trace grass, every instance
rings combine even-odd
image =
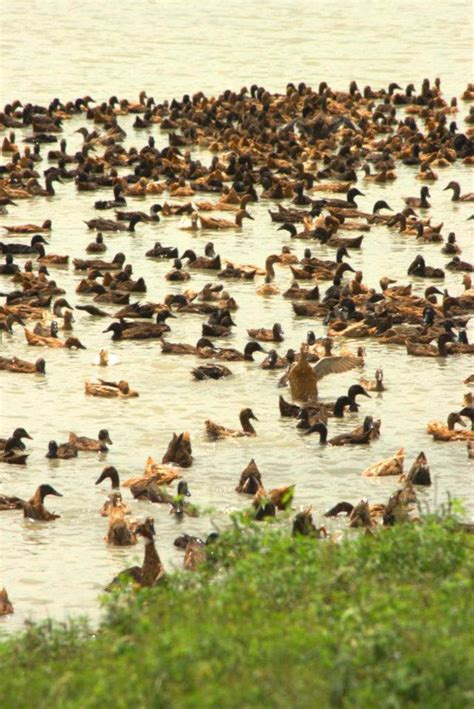
[[[361,535],[338,544],[305,538],[293,539],[279,528],[239,528],[223,536],[215,547],[214,557],[199,573],[174,574],[162,588],[134,593],[126,590],[107,603],[107,620],[96,635],[83,623],[39,625],[0,645],[0,707],[30,706],[41,707],[315,707],[466,707],[474,704],[472,639],[474,635],[473,580],[473,535],[454,531],[453,522],[428,519],[422,524],[407,524],[370,536]]]

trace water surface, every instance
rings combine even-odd
[[[171,542],[180,531],[203,534],[226,523],[226,512],[249,504],[234,492],[241,470],[254,456],[268,488],[296,482],[295,507],[312,503],[318,523],[323,510],[340,499],[384,501],[397,486],[396,479],[363,479],[359,474],[365,467],[405,446],[408,465],[421,449],[427,454],[435,484],[418,495],[432,509],[451,492],[473,513],[473,468],[464,443],[436,444],[425,433],[426,422],[459,409],[465,389],[462,382],[472,371],[472,357],[426,360],[409,359],[403,349],[366,341],[346,343],[354,349],[361,343],[366,349],[365,375],[373,377],[375,367],[383,366],[388,391],[381,397],[363,400],[362,413],[382,418],[382,437],[369,448],[322,449],[313,437],[301,438],[291,420],[279,419],[277,373],[264,372],[257,364],[230,363],[234,376],[221,382],[194,382],[190,374],[194,358],[162,356],[157,342],[111,344],[103,323],[77,311],[74,332],[88,348],[78,352],[27,348],[20,328],[1,342],[2,355],[47,359],[46,378],[0,374],[0,434],[5,435],[21,424],[34,436],[28,467],[0,466],[0,492],[29,497],[39,483],[50,482],[65,497],[48,499],[48,506],[63,516],[51,525],[28,522],[17,511],[0,514],[0,578],[15,606],[15,615],[0,620],[0,632],[20,628],[25,619],[87,614],[97,621],[101,588],[121,569],[142,559],[142,548],[108,548],[103,541],[107,523],[98,513],[108,488],[93,485],[105,462],[115,465],[123,478],[140,473],[149,454],[160,461],[172,432],[191,431],[195,463],[186,475],[195,503],[213,511],[207,516],[179,523],[163,507],[130,501],[135,516],[155,515],[158,549],[168,570],[182,563]],[[255,83],[283,93],[288,80],[316,85],[322,80],[344,90],[352,79],[377,88],[394,80],[402,85],[440,76],[447,99],[459,95],[472,75],[471,6],[467,1],[444,4],[362,2],[151,2],[28,2],[16,0],[2,18],[2,67],[0,103],[16,99],[46,103],[55,95],[65,101],[89,93],[99,101],[113,94],[135,100],[143,87],[158,100],[202,90],[210,94]],[[181,291],[163,279],[170,265],[145,259],[144,254],[156,240],[201,252],[211,237],[220,254],[239,263],[259,263],[290,240],[271,223],[266,210],[274,205],[264,201],[250,208],[255,219],[237,233],[191,235],[178,229],[176,219],[137,227],[136,235],[109,236],[107,257],[124,250],[137,275],[146,279],[150,301],[161,301],[170,290]],[[56,198],[22,201],[0,224],[38,223],[53,218],[50,252],[83,256],[92,236],[82,221],[93,215],[96,193],[77,193],[72,183],[58,185]],[[235,334],[225,344],[243,348],[247,329],[281,322],[286,336],[280,350],[298,346],[310,327],[321,337],[325,331],[319,322],[294,317],[290,303],[279,297],[265,299],[254,296],[260,281],[227,284],[239,304]],[[382,274],[407,282],[406,269],[419,249],[413,240],[374,226],[365,239],[362,251],[350,253],[352,266],[363,271],[366,284],[376,287]],[[474,256],[469,204],[452,204],[443,188],[449,179],[458,179],[465,191],[472,190],[470,169],[459,163],[430,188],[433,222],[445,221],[444,233],[455,230],[465,258]],[[121,362],[106,372],[113,379],[127,378],[141,398],[128,401],[89,399],[84,396],[84,380],[99,375],[91,361],[105,343]],[[50,463],[44,457],[49,439],[66,440],[69,431],[92,436],[107,425],[114,443],[105,460],[94,454],[81,454],[77,460]],[[256,439],[209,443],[203,432],[206,418],[234,427],[242,407],[251,406],[259,419]],[[395,184],[367,188],[359,206],[369,211],[376,199],[383,198],[395,209],[402,207],[401,196],[417,194],[416,170],[400,166]],[[200,333],[202,318],[183,314],[172,323],[171,341],[195,342]],[[168,138],[156,128],[136,134],[132,128],[133,116],[119,119],[128,135],[125,145],[143,146],[151,133],[162,148]],[[325,379],[320,386],[321,398],[335,399],[360,375],[350,373]],[[74,294],[79,278],[71,268],[53,271],[72,303],[91,302]],[[78,119],[64,123],[70,153],[79,148]],[[444,266],[439,244],[424,247],[429,264]],[[330,423],[333,435],[354,428],[361,418]],[[462,292],[461,276],[448,273],[445,285],[453,295]],[[288,269],[278,268],[276,282],[282,292],[291,282]],[[210,279],[199,272],[186,286],[198,290]],[[130,199],[129,208],[146,209],[153,200]],[[321,258],[334,258],[334,250],[314,246]],[[419,280],[413,290],[421,294],[427,285]],[[456,119],[464,127],[465,103]],[[208,162],[211,156],[198,150],[199,159]],[[8,279],[2,278],[0,290],[9,289]],[[293,246],[300,255],[306,243]]]

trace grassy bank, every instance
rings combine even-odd
[[[472,535],[454,531],[448,522],[427,521],[424,525],[403,525],[371,537],[362,535],[337,545],[308,539],[292,539],[279,530],[232,532],[217,544],[215,560],[197,574],[177,574],[161,589],[134,594],[126,593],[110,606],[107,623],[95,637],[83,626],[40,626],[0,646],[0,706],[83,707],[112,706],[234,707],[253,706],[292,707],[329,706],[404,707],[408,706],[463,707],[474,704],[472,639],[474,635]]]

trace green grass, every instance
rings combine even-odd
[[[383,707],[465,707],[474,705],[473,617],[473,536],[453,530],[453,522],[428,520],[423,525],[409,524],[337,544],[306,539],[293,539],[277,528],[235,530],[224,536],[216,546],[214,559],[199,573],[174,575],[163,588],[135,593],[125,591],[109,603],[107,621],[95,636],[84,624],[36,626],[0,646],[0,706],[71,707]]]

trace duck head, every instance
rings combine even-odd
[[[253,360],[253,354],[258,351],[263,352],[261,353],[266,353],[266,352],[258,342],[248,342],[245,347],[244,350],[244,354],[247,359]]]
[[[189,491],[187,482],[184,480],[180,480],[177,487],[177,493],[178,497],[190,497],[191,495],[190,491]]]
[[[46,496],[51,495],[56,496],[60,496],[62,497],[63,495],[55,490],[51,485],[47,484],[43,484],[38,487],[37,493],[42,501],[44,500]]]
[[[111,479],[112,488],[118,488],[120,485],[118,472],[114,466],[106,466],[97,480],[96,479],[95,486],[107,479]]]
[[[156,533],[155,531],[154,522],[153,518],[147,517],[145,521],[137,526],[136,531],[137,534],[144,537],[145,539],[152,540]]]
[[[389,206],[385,200],[379,200],[375,202],[373,209],[373,214],[377,214],[381,209],[386,209],[392,211],[394,210]]]
[[[20,439],[25,438],[32,440],[32,437],[28,434],[24,428],[18,428],[13,432],[12,437],[18,440],[22,440]]]
[[[53,459],[57,457],[58,449],[59,447],[56,441],[53,440],[48,443],[48,452],[46,457]]]
[[[39,358],[35,363],[35,368],[37,373],[44,374],[45,374],[45,361],[43,358]]]
[[[355,400],[356,396],[361,395],[371,398],[370,394],[368,393],[362,385],[358,384],[353,384],[355,385],[350,386],[348,392],[348,398],[351,400]]]
[[[165,309],[160,311],[157,315],[156,322],[158,324],[164,323],[168,318],[176,318],[176,316],[169,310],[165,310]]]
[[[111,445],[113,444],[112,440],[110,438],[109,433],[107,429],[101,429],[98,434],[98,440],[103,443],[107,443]]]
[[[103,333],[112,332],[113,332],[113,339],[118,339],[122,336],[123,330],[124,329],[122,323],[121,323],[113,322],[115,323],[111,323],[107,329],[103,331]]]
[[[282,339],[283,334],[284,334],[280,323],[275,323],[272,328],[273,335],[275,339]]]
[[[48,245],[48,242],[39,234],[32,236],[31,243],[31,247],[35,248],[38,245]]]

